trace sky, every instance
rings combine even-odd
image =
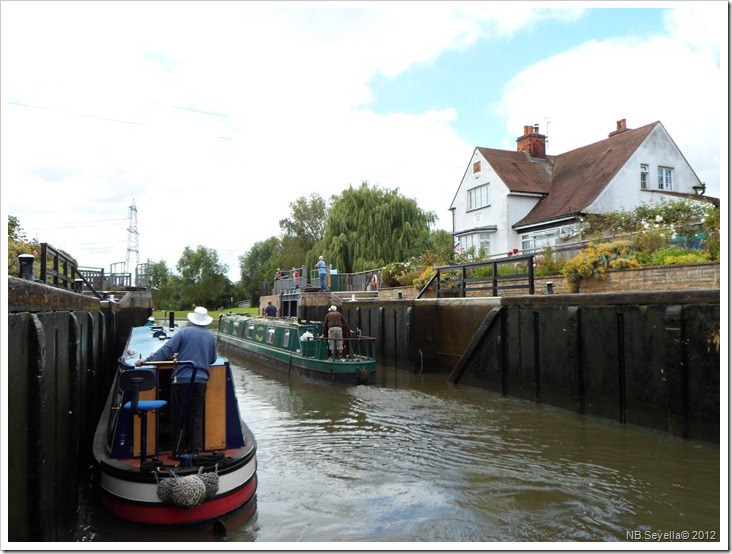
[[[621,118],[633,129],[660,120],[712,196],[726,198],[728,137],[728,2],[669,2],[259,2],[245,1],[48,2],[0,1],[1,181],[2,222],[15,215],[28,236],[72,254],[82,267],[109,269],[118,264],[164,260],[173,271],[185,247],[215,249],[233,282],[239,279],[238,258],[256,243],[281,233],[279,221],[290,216],[290,201],[316,193],[327,199],[363,182],[414,198],[422,209],[437,214],[437,228],[451,230],[450,205],[476,146],[513,150],[524,126],[537,124],[548,137],[547,154],[559,154],[606,138]]]

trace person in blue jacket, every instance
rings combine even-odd
[[[217,361],[216,337],[207,327],[213,320],[205,307],[196,307],[193,312],[187,315],[190,325],[179,330],[159,349],[143,360],[137,360],[134,365],[141,366],[147,362],[172,360],[175,353],[178,362],[191,362],[177,364],[172,374],[171,397],[171,416],[173,429],[177,431],[175,448],[177,454],[180,445],[184,445],[185,450],[193,455],[198,454],[202,447],[203,412],[206,387],[209,376],[209,368]],[[185,420],[181,423],[189,392],[191,396]]]
[[[326,281],[327,283],[326,270],[326,264],[322,255],[321,255],[318,262],[317,262],[315,267],[318,269],[319,278],[320,282],[320,292],[324,292],[327,287]]]

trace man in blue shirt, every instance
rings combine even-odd
[[[175,353],[179,362],[175,367],[172,375],[171,396],[171,416],[173,429],[177,429],[175,449],[177,454],[180,444],[184,444],[187,451],[195,455],[202,449],[203,412],[206,387],[209,376],[209,368],[217,361],[216,337],[207,327],[213,320],[204,307],[196,307],[194,311],[186,316],[192,325],[180,329],[159,349],[144,360],[137,360],[134,365],[141,366],[147,362],[172,360]],[[189,394],[191,395],[187,413],[183,414]],[[181,438],[185,434],[185,442],[181,443]]]
[[[268,303],[264,310],[266,316],[271,317],[276,317],[277,308],[273,305],[272,305],[271,301],[268,301]]]
[[[327,288],[326,281],[326,265],[324,261],[324,257],[321,255],[318,262],[317,262],[315,267],[318,268],[318,271],[320,283],[320,292],[324,292]]]

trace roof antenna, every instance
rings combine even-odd
[[[550,121],[548,117],[548,116],[544,118],[546,123],[545,142],[546,143],[550,142],[549,141],[549,130],[548,132],[549,126]]]

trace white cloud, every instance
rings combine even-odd
[[[722,125],[726,125],[727,117],[720,117],[720,110],[726,110],[726,76],[717,63],[723,34],[706,33],[700,49],[699,29],[719,28],[708,21],[712,13],[707,10],[685,9],[679,12],[671,10],[666,19],[669,24],[668,33],[656,36],[593,40],[533,65],[515,76],[508,85],[496,110],[507,121],[507,138],[503,148],[515,148],[515,137],[520,135],[524,125],[539,123],[542,132],[546,132],[548,119],[548,153],[557,154],[604,139],[615,129],[616,120],[626,119],[629,127],[634,128],[660,120],[703,182],[707,183],[710,195],[720,196],[720,156],[723,151],[719,142]]]
[[[24,229],[39,229],[38,237],[76,255],[84,266],[107,267],[126,258],[128,208],[134,198],[138,211],[140,258],[165,261],[173,268],[185,246],[214,248],[237,279],[237,258],[256,242],[280,233],[278,221],[289,214],[288,202],[315,191],[326,198],[362,181],[400,191],[440,217],[440,227],[450,229],[448,207],[473,147],[455,132],[456,108],[435,109],[414,115],[373,113],[370,83],[375,76],[394,77],[417,64],[430,64],[446,51],[464,49],[481,37],[507,37],[546,18],[575,19],[583,11],[536,9],[544,4],[455,2],[413,3],[327,3],[301,9],[301,3],[205,2],[3,2],[2,6],[3,165],[3,209],[19,217]],[[660,118],[706,183],[705,163],[710,162],[707,134],[720,126],[710,115],[720,92],[701,90],[697,83],[718,79],[719,70],[709,60],[709,42],[688,46],[693,18],[672,15],[668,17],[671,34],[634,43],[620,41],[592,42],[526,69],[507,87],[501,109],[506,119],[511,150],[523,125],[551,119],[549,150],[560,151],[605,137],[624,116],[632,127]],[[67,227],[88,220],[109,222],[104,225]],[[588,99],[587,110],[577,109],[576,96]],[[642,92],[666,90],[662,96]]]

